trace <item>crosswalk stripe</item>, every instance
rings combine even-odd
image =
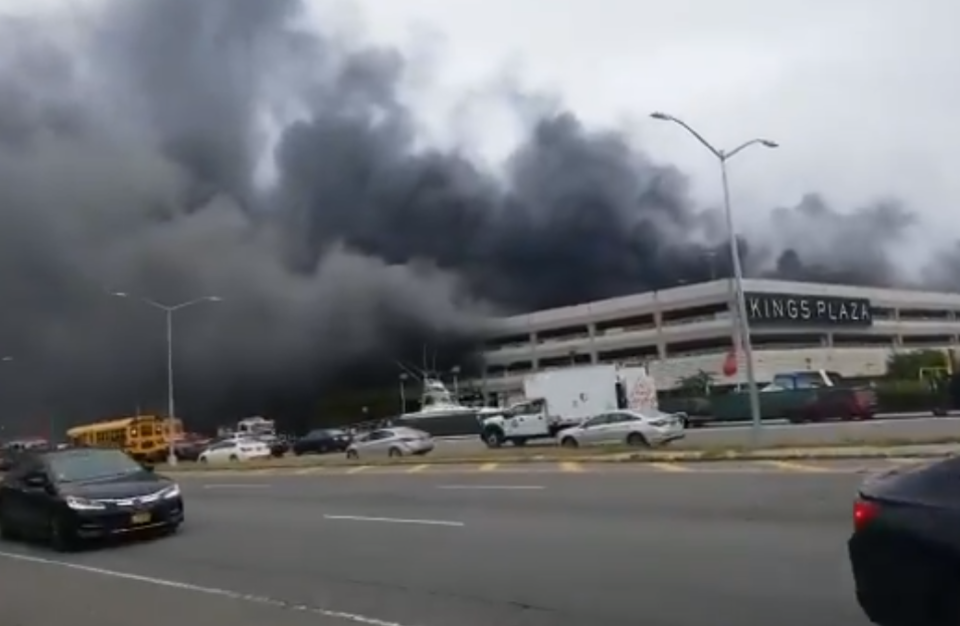
[[[499,465],[498,463],[484,463],[479,467],[479,471],[484,472],[488,472],[496,470]]]
[[[428,464],[420,464],[422,465],[417,465],[408,469],[406,473],[419,473],[427,470],[431,466]]]
[[[579,462],[566,461],[568,462],[560,462],[560,469],[564,472],[577,473],[585,471],[583,467]]]
[[[371,466],[358,466],[350,468],[347,472],[349,474],[354,474],[363,472],[371,468],[369,467]]]

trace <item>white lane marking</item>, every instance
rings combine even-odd
[[[438,485],[436,488],[446,490],[541,490],[546,488],[540,485]]]
[[[399,622],[388,621],[357,614],[286,602],[272,598],[171,580],[96,567],[52,559],[0,551],[0,558],[58,567],[105,577],[139,582],[161,587],[176,589],[212,596],[216,596],[236,600],[331,618],[365,626],[405,626]]]
[[[372,522],[406,524],[413,524],[454,527],[463,527],[466,523],[456,521],[425,519],[392,518],[384,517],[354,516],[350,515],[324,515],[324,519],[334,520]]]
[[[272,486],[268,484],[260,484],[250,483],[246,484],[236,483],[224,483],[220,484],[207,484],[203,485],[203,489],[246,489],[267,488]]]

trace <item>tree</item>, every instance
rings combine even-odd
[[[710,393],[710,389],[714,382],[714,378],[712,374],[702,369],[696,373],[680,378],[678,386],[679,390],[685,395],[706,395]]]
[[[928,349],[905,352],[894,352],[887,358],[887,374],[889,378],[900,380],[918,380],[924,376],[924,371],[935,370],[943,370],[948,367],[949,361],[947,354],[941,350]]]

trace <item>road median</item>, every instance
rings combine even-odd
[[[923,443],[900,441],[860,443],[849,441],[826,446],[805,445],[753,447],[720,446],[697,449],[678,449],[640,450],[616,446],[589,450],[571,450],[546,446],[515,449],[486,450],[481,453],[458,455],[432,455],[391,459],[379,458],[348,460],[341,456],[325,456],[287,457],[262,461],[225,464],[181,463],[175,466],[159,465],[156,470],[163,472],[215,470],[253,471],[266,469],[400,465],[441,465],[510,464],[575,462],[580,463],[701,463],[731,461],[880,459],[885,458],[936,458],[949,456],[960,452],[960,438]]]

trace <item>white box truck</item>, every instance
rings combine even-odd
[[[637,410],[647,407],[656,408],[656,386],[644,367],[621,368],[613,364],[587,366],[535,373],[524,379],[524,400],[507,408],[501,413],[483,419],[481,436],[488,447],[494,448],[510,443],[521,446],[530,440],[554,437],[560,430],[577,425],[587,418],[608,411],[627,408]]]

